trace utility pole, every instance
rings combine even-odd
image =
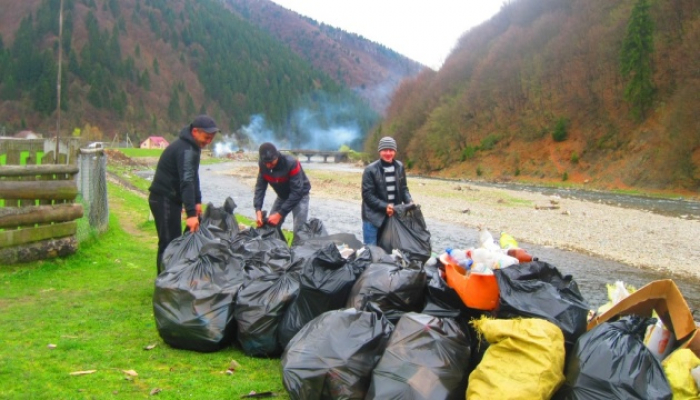
[[[54,156],[55,164],[59,164],[59,154],[60,132],[61,106],[61,77],[62,55],[62,36],[63,14],[62,16],[63,8],[63,0],[60,0],[59,17],[59,36],[58,57],[58,61],[57,92],[57,116],[56,139],[55,153]]]

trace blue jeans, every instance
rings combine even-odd
[[[378,232],[379,228],[378,228],[368,221],[363,220],[362,226],[363,230],[363,241],[365,245],[377,245],[378,236]]]

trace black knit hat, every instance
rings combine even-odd
[[[269,163],[272,162],[279,157],[279,153],[275,146],[272,143],[266,142],[259,147],[259,152],[260,160],[265,163]]]
[[[191,128],[197,128],[207,133],[212,134],[216,133],[220,131],[215,122],[210,116],[206,115],[200,115],[195,118],[191,124]]]

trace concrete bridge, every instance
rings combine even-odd
[[[322,150],[300,149],[282,149],[281,152],[289,153],[297,157],[303,156],[307,157],[307,161],[310,162],[312,157],[317,156],[323,157],[324,163],[327,162],[329,157],[333,157],[333,161],[336,163],[347,161],[349,152],[345,151],[330,151]]]

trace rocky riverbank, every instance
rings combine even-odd
[[[502,231],[506,231],[519,240],[534,244],[581,252],[638,267],[662,272],[670,277],[677,274],[700,280],[700,250],[696,243],[700,233],[700,222],[658,215],[650,212],[621,208],[592,202],[548,196],[536,193],[493,188],[464,183],[409,177],[409,188],[416,203],[420,204],[425,218],[472,228],[485,227],[496,237]],[[312,182],[312,197],[360,203],[361,167],[342,164],[308,163],[303,165]],[[253,187],[258,168],[253,162],[234,163],[225,173],[235,176]]]

